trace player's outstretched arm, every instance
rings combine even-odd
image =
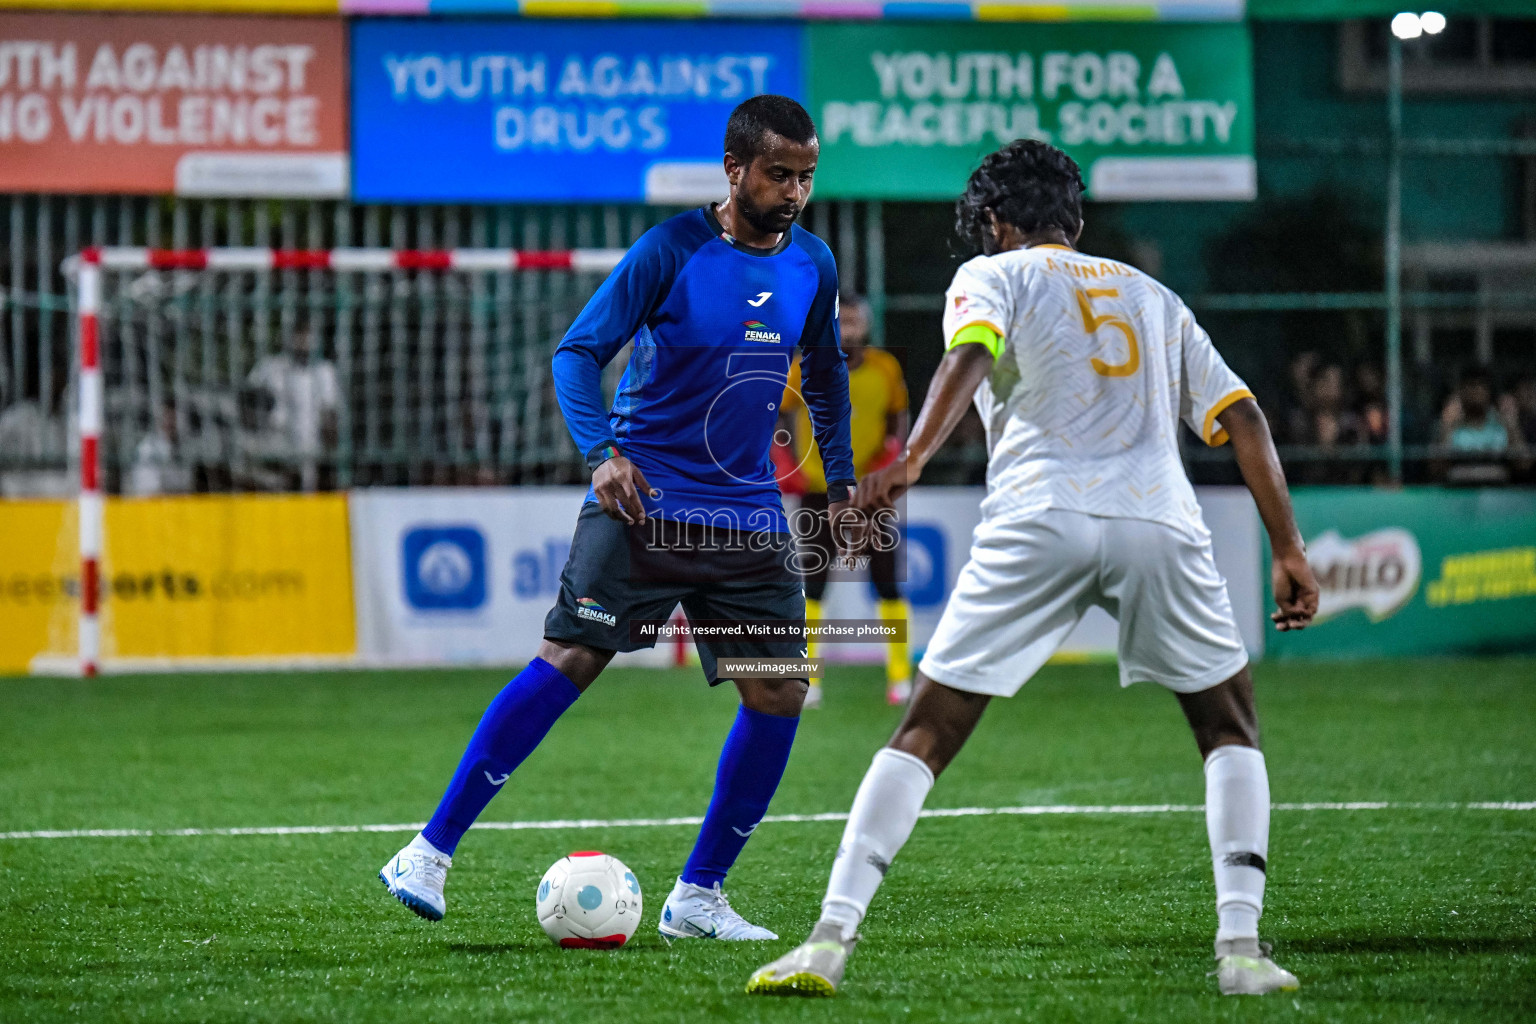
[[[977,389],[991,373],[995,360],[990,347],[979,343],[961,343],[950,349],[941,361],[930,384],[924,403],[906,447],[900,456],[886,467],[867,475],[860,481],[856,496],[857,506],[862,510],[891,507],[895,500],[917,482],[926,464],[942,446],[962,418]]]
[[[1273,554],[1272,583],[1278,609],[1270,616],[1280,631],[1300,630],[1310,623],[1318,608],[1319,587],[1305,556],[1304,543],[1296,523],[1284,475],[1265,416],[1253,398],[1242,398],[1219,413],[1217,419],[1229,436],[1242,475],[1255,501],[1269,537]]]

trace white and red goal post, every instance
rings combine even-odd
[[[405,250],[382,248],[338,248],[315,250],[232,247],[177,250],[140,247],[90,247],[66,262],[66,271],[76,278],[76,341],[79,381],[78,391],[80,486],[78,517],[81,580],[78,631],[78,662],[81,675],[96,676],[103,658],[100,613],[104,519],[102,454],[106,401],[102,367],[102,309],[106,272],[161,271],[253,272],[330,271],[339,273],[440,272],[496,273],[517,272],[607,273],[617,265],[627,250],[615,248],[552,250],[521,250],[506,248],[463,248],[436,250]]]

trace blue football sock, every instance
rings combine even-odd
[[[452,856],[460,839],[517,767],[536,748],[559,717],[576,701],[581,692],[570,679],[549,663],[537,657],[504,687],[487,708],[437,809],[422,834],[434,847]]]
[[[713,796],[694,848],[680,876],[684,882],[708,888],[722,882],[751,834],[765,814],[786,767],[799,719],[764,714],[741,706],[721,753]]]

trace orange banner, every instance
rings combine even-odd
[[[319,197],[346,195],[349,180],[345,90],[346,55],[344,27],[340,19],[2,13],[0,17],[0,191],[86,192]]]

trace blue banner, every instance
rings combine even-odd
[[[355,199],[366,201],[638,201],[687,203],[723,194],[722,143],[728,113],[742,100],[767,91],[804,99],[801,27],[779,23],[627,23],[617,32],[612,22],[438,21],[383,19],[353,21],[351,42],[352,148]]]

